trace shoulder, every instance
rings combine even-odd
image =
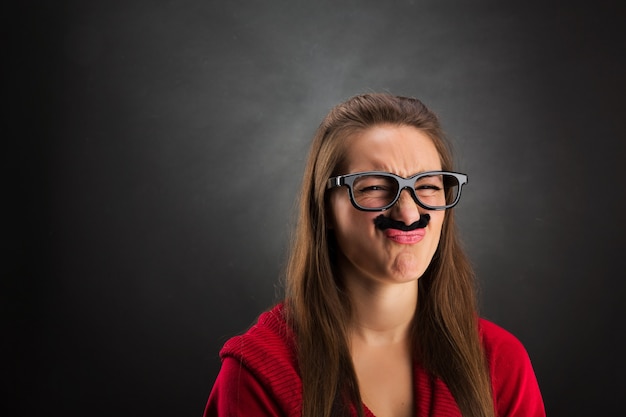
[[[485,319],[479,319],[480,333],[491,377],[494,400],[500,416],[545,416],[545,412],[542,398],[530,358],[526,349],[518,338],[503,328]]]
[[[260,315],[257,322],[244,333],[227,340],[220,352],[222,367],[212,390],[205,416],[222,415],[291,415],[299,409],[298,405],[301,400],[301,380],[298,373],[293,336],[285,320],[282,305],[278,305],[272,309]]]
[[[524,346],[518,338],[508,331],[494,323],[481,318],[479,322],[481,339],[492,377],[496,382],[502,378],[509,378],[513,377],[512,372],[517,373],[532,371],[529,356]]]
[[[481,318],[479,321],[479,331],[485,351],[488,357],[493,356],[506,356],[509,360],[522,359],[527,356],[526,349],[517,337],[507,330],[492,322]]]
[[[276,398],[271,391],[243,366],[235,359],[227,357],[223,361],[221,369],[213,386],[205,408],[204,417],[234,416],[249,416],[259,415],[276,417],[284,415]]]
[[[257,322],[244,333],[227,340],[220,352],[220,356],[223,360],[230,357],[236,359],[252,370],[260,367],[263,368],[268,365],[268,361],[275,362],[279,365],[285,366],[295,362],[295,345],[293,333],[288,327],[284,317],[283,305],[279,304],[270,310],[260,315]]]

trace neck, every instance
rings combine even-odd
[[[409,342],[411,327],[417,305],[417,281],[390,284],[376,283],[362,279],[346,280],[353,308],[351,327],[352,338],[368,345],[378,346]]]

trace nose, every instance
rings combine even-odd
[[[421,215],[420,212],[420,208],[415,200],[411,190],[407,189],[402,189],[399,197],[395,204],[390,208],[390,216],[396,220],[404,222],[407,226],[419,220]]]

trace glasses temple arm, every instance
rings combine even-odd
[[[331,188],[338,187],[344,184],[343,179],[341,176],[337,176],[339,177],[334,177],[329,179],[327,184],[327,188]]]

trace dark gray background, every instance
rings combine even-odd
[[[624,131],[624,12],[618,2],[388,1],[94,1],[33,3],[5,16],[7,113],[4,161],[5,211],[3,315],[10,318],[3,345],[11,372],[4,373],[13,414],[200,416],[219,366],[218,352],[225,339],[245,329],[261,311],[280,298],[280,282],[296,192],[308,143],[319,121],[332,105],[358,92],[383,91],[420,97],[438,113],[457,150],[459,169],[471,179],[457,211],[463,238],[480,278],[483,315],[515,333],[529,350],[550,416],[603,416],[622,403],[625,391],[624,328]]]

